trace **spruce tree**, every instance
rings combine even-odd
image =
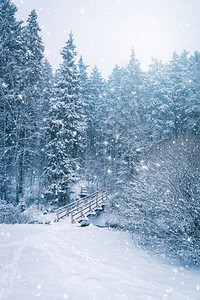
[[[41,103],[41,82],[43,53],[44,49],[42,40],[39,34],[40,29],[37,20],[37,15],[35,10],[33,10],[28,17],[27,24],[23,29],[23,48],[24,52],[23,63],[21,90],[21,95],[22,103],[20,112],[18,136],[19,136],[17,148],[18,154],[17,162],[16,187],[16,199],[18,203],[22,198],[23,200],[25,187],[24,186],[25,180],[28,189],[34,185],[36,170],[35,166],[38,157],[37,152],[40,147],[39,142],[39,118]]]
[[[84,62],[82,56],[81,56],[78,62],[78,68],[80,83],[80,98],[82,102],[84,114],[85,116],[85,149],[83,153],[82,160],[82,164],[87,160],[88,148],[89,144],[88,129],[91,116],[90,115],[90,97],[91,99],[90,90],[90,80],[87,71],[88,66],[84,64]]]
[[[120,98],[117,103],[117,117],[118,115],[117,123],[119,139],[120,149],[119,148],[122,167],[121,165],[122,173],[125,169],[128,177],[131,173],[134,165],[134,160],[137,159],[136,151],[141,145],[141,124],[143,124],[144,110],[144,99],[142,91],[143,89],[143,75],[141,70],[139,61],[136,59],[135,54],[132,48],[131,58],[128,64],[124,70],[124,74],[122,80],[123,91],[122,92]]]
[[[62,204],[70,198],[70,184],[75,181],[75,176],[80,167],[80,160],[81,154],[84,150],[85,128],[84,104],[80,92],[80,80],[76,63],[76,57],[77,53],[75,47],[72,33],[70,33],[69,38],[61,52],[63,61],[56,75],[56,81],[54,89],[54,97],[51,102],[51,105],[48,131],[49,141],[47,146],[48,164],[45,174],[46,174],[46,182],[47,186],[46,195],[50,202],[58,202]]]
[[[88,66],[84,64],[84,62],[82,56],[81,56],[78,62],[78,67],[80,82],[80,91],[82,98],[83,96],[83,100],[85,103],[87,107],[87,102],[89,101],[90,95],[90,91],[89,86],[90,88],[90,82],[89,77],[87,71]]]
[[[124,96],[124,76],[126,72],[124,68],[120,68],[120,67],[116,65],[108,79],[106,88],[107,96],[106,96],[108,103],[108,109],[109,113],[107,119],[107,120],[104,124],[104,130],[106,134],[105,139],[107,142],[107,147],[106,145],[108,151],[106,159],[107,167],[107,171],[111,173],[111,177],[113,182],[116,180],[116,176],[120,165],[120,156],[121,150],[120,152],[121,143],[119,142],[121,138],[120,132],[121,132],[120,120],[121,116],[120,116],[122,104],[122,100]]]
[[[0,141],[1,139],[0,148],[0,165],[1,181],[0,188],[1,198],[9,200],[14,197],[14,187],[11,194],[11,189],[14,185],[9,183],[9,180],[16,178],[16,169],[18,154],[17,150],[19,138],[18,123],[19,123],[22,101],[21,91],[22,79],[23,57],[24,50],[22,44],[22,22],[16,21],[15,14],[17,10],[16,6],[9,0],[2,0],[0,3],[0,127]]]
[[[187,130],[191,133],[198,135],[200,131],[200,108],[199,104],[200,94],[200,54],[197,50],[190,58],[189,60],[189,64],[190,66],[187,78],[185,83],[189,90],[187,105],[186,109],[187,115]]]
[[[90,81],[90,96],[88,104],[87,113],[88,118],[87,135],[88,139],[87,152],[87,168],[90,170],[92,177],[96,176],[103,177],[104,171],[103,154],[105,146],[104,143],[104,138],[103,125],[106,118],[105,95],[106,90],[105,89],[105,82],[96,65],[91,72]]]
[[[50,102],[53,96],[53,88],[54,80],[53,71],[51,66],[47,59],[45,59],[43,63],[42,71],[41,94],[41,101],[39,107],[38,121],[39,127],[39,137],[37,153],[37,166],[39,181],[39,189],[40,193],[42,193],[44,189],[45,179],[44,174],[43,174],[48,162],[47,155],[45,149],[46,146],[48,142],[47,130],[48,128],[48,121],[50,109]]]

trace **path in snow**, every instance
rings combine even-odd
[[[111,299],[115,300],[144,299],[200,299],[200,272],[167,265],[161,261],[158,263],[145,252],[135,247],[128,233],[98,228],[92,225],[85,227],[78,227],[64,222],[50,225],[0,225],[0,299],[15,300],[29,300],[37,298],[44,300],[68,299],[73,300],[103,300]]]

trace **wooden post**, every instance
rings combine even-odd
[[[77,213],[79,210],[79,201],[77,199]]]
[[[96,207],[100,208],[98,207],[100,207],[98,203],[98,198],[96,198]]]
[[[76,222],[73,217],[73,212],[71,212],[71,223],[73,224],[77,223]]]
[[[59,209],[57,209],[56,216],[57,222],[59,222]]]
[[[83,213],[83,207],[81,207],[81,217],[85,217]]]
[[[69,205],[67,205],[67,217],[69,217]]]
[[[90,202],[89,207],[89,211],[92,212],[92,207],[91,206],[92,202]]]

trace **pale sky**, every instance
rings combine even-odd
[[[130,57],[131,48],[134,47],[136,55],[140,62],[143,69],[147,68],[153,57],[166,61],[170,59],[174,50],[179,53],[185,49],[191,52],[200,51],[200,0],[12,0],[18,7],[17,17],[26,21],[29,14],[34,7],[39,15],[39,24],[42,30],[41,34],[45,45],[46,55],[55,70],[61,62],[61,58],[60,51],[67,41],[70,30],[72,30],[79,55],[82,54],[85,62],[93,68],[95,64],[106,78],[109,75],[116,64],[121,65],[125,65],[128,61]]]

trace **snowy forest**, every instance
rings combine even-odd
[[[69,203],[73,196],[72,189],[73,185],[84,179],[90,179],[97,187],[111,191],[111,199],[107,212],[108,216],[107,225],[131,231],[140,245],[162,253],[171,253],[189,264],[200,264],[200,196],[199,192],[200,172],[200,52],[191,54],[185,50],[181,53],[174,53],[170,61],[166,63],[153,58],[147,71],[142,70],[133,48],[127,66],[116,65],[108,79],[104,79],[96,65],[90,73],[78,48],[71,31],[66,38],[66,42],[61,50],[62,62],[54,73],[44,54],[44,44],[41,36],[36,10],[31,11],[26,22],[16,20],[17,7],[9,0],[1,0],[0,5],[0,187],[0,223],[6,222],[3,210],[22,211],[34,203],[48,209]]]

